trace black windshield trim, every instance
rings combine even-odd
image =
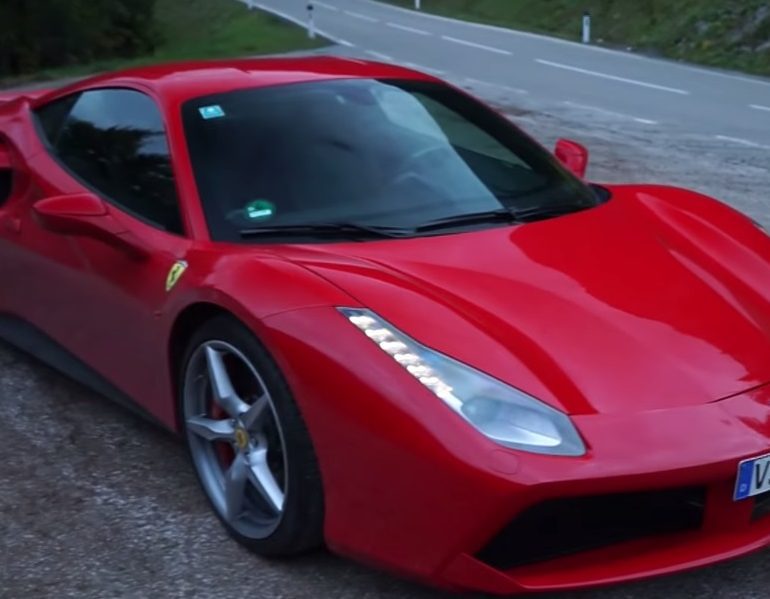
[[[363,236],[376,239],[393,239],[412,235],[413,231],[406,229],[373,226],[357,223],[309,223],[307,224],[292,224],[257,227],[246,229],[242,229],[239,233],[242,239],[277,236],[291,237],[296,236],[311,236],[325,237],[330,236],[353,237],[359,237]]]

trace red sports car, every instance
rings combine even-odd
[[[690,191],[657,186],[599,186],[583,182],[587,152],[575,142],[560,141],[554,157],[505,118],[463,92],[424,74],[388,65],[338,58],[231,61],[157,66],[99,76],[58,90],[2,96],[0,128],[0,336],[110,397],[126,401],[186,439],[197,476],[217,516],[233,538],[262,555],[289,555],[326,544],[335,551],[441,586],[501,593],[579,587],[674,572],[743,554],[770,545],[770,240],[757,224],[724,204]]]

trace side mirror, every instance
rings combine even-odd
[[[555,151],[556,158],[574,174],[582,179],[585,178],[589,159],[589,153],[586,147],[574,141],[566,139],[559,139],[556,144]]]
[[[98,240],[110,246],[125,252],[136,258],[144,258],[149,255],[147,249],[135,235],[129,231],[114,218],[110,214],[108,206],[96,195],[88,193],[47,197],[38,201],[33,206],[34,213],[41,225],[47,230],[61,234],[87,237]]]

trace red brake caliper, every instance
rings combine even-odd
[[[224,469],[227,469],[233,462],[235,457],[235,453],[230,443],[226,441],[220,441],[215,444],[216,452]],[[212,401],[210,410],[212,419],[219,420],[223,420],[229,418],[226,412],[216,403]]]

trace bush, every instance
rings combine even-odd
[[[1,0],[0,5],[0,72],[0,77],[32,72],[45,68],[65,66],[109,58],[126,58],[152,52],[157,41],[154,24],[154,0]]]

